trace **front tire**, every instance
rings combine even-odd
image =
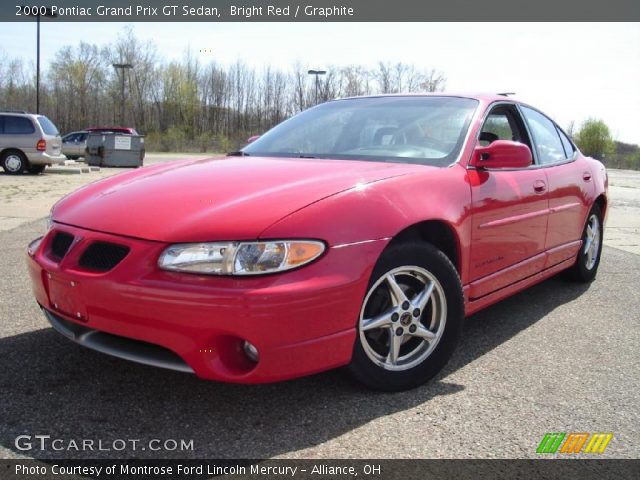
[[[6,173],[11,175],[15,175],[23,173],[28,164],[28,162],[25,156],[22,152],[15,150],[11,150],[9,151],[5,151],[0,157],[0,164],[3,168]]]
[[[461,282],[454,266],[444,253],[427,243],[406,243],[392,246],[383,253],[373,271],[358,322],[358,335],[349,369],[356,379],[372,388],[385,391],[400,391],[416,387],[428,381],[444,367],[454,350],[459,337],[464,315],[464,306]]]
[[[587,283],[595,279],[599,265],[602,251],[603,237],[603,227],[601,210],[598,204],[595,204],[590,211],[583,231],[582,240],[582,245],[578,253],[575,264],[567,271],[570,278],[576,281]]]

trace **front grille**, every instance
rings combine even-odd
[[[87,269],[99,271],[108,271],[115,267],[129,253],[129,248],[124,246],[105,242],[93,242],[82,254],[79,261],[80,266]]]
[[[57,259],[61,259],[65,256],[71,245],[73,241],[74,237],[68,233],[62,232],[57,232],[54,237],[51,246],[51,252],[53,256]]]

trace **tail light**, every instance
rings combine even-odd
[[[36,147],[37,151],[46,151],[46,140],[42,139],[41,139],[37,142]]]

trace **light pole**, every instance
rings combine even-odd
[[[120,69],[122,77],[121,90],[121,98],[120,121],[120,126],[124,126],[124,120],[125,98],[125,69],[129,69],[133,68],[133,65],[129,63],[115,63],[111,65],[117,70]]]
[[[315,75],[315,103],[317,106],[318,102],[319,79],[320,74],[321,75],[325,75],[327,72],[323,70],[308,70],[308,74],[311,75]]]
[[[30,13],[29,16],[36,17],[37,27],[37,38],[36,73],[36,114],[39,114],[40,102],[40,20],[41,16],[48,18],[56,18],[57,14],[53,13],[51,7],[46,7],[43,13],[40,8],[37,8],[37,13]]]

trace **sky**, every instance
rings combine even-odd
[[[469,93],[516,92],[516,97],[544,111],[566,129],[571,120],[578,124],[590,117],[604,120],[617,140],[640,145],[640,23],[246,23],[134,23],[133,30],[138,39],[155,41],[159,54],[169,60],[180,59],[188,49],[204,64],[212,60],[228,65],[239,60],[256,67],[273,66],[290,70],[296,61],[309,68],[326,68],[351,64],[374,66],[380,61],[401,62],[444,72],[447,79],[446,91]],[[126,23],[43,23],[41,27],[41,61],[44,67],[53,59],[57,50],[66,45],[76,45],[81,41],[102,45],[114,41],[127,24]],[[15,23],[0,23],[0,51],[11,57],[19,57],[35,62],[35,24]]]

